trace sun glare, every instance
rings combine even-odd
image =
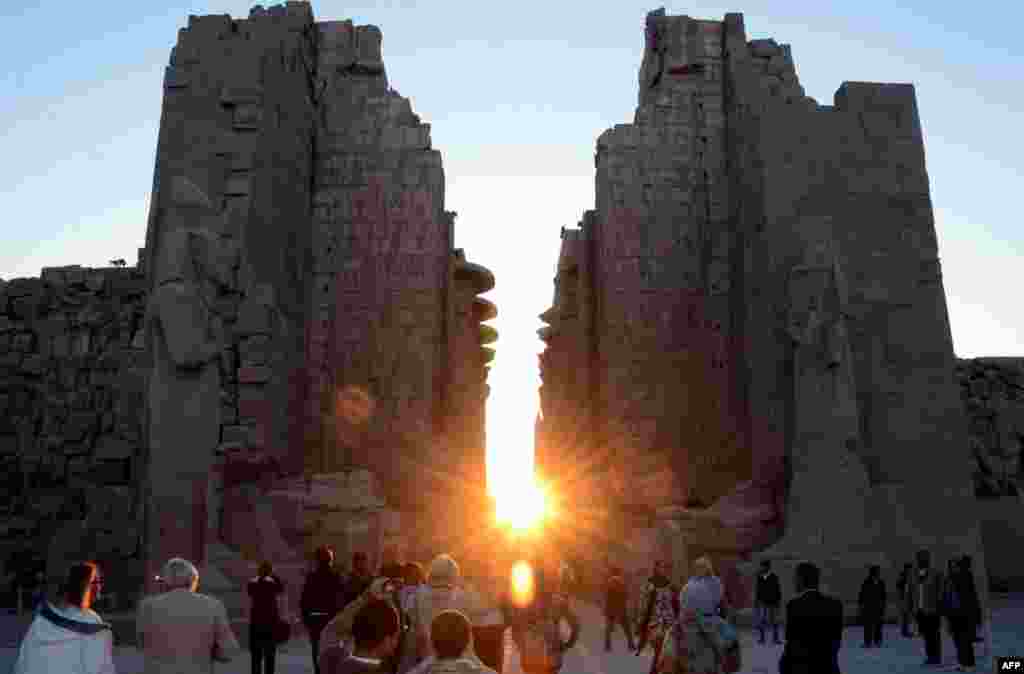
[[[516,532],[525,532],[537,529],[551,512],[548,498],[544,490],[531,479],[524,479],[516,483],[507,485],[496,494],[496,516],[499,523],[508,525]]]

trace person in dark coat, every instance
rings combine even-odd
[[[913,569],[913,564],[908,562],[904,566],[898,579],[897,584],[897,589],[899,600],[899,611],[901,623],[901,635],[905,637],[913,637],[912,629],[913,615],[911,604],[911,589]]]
[[[817,566],[808,562],[801,562],[796,569],[795,587],[798,595],[786,603],[785,646],[779,664],[779,674],[840,674],[838,663],[838,652],[842,643],[843,625],[843,606],[840,600],[822,594],[819,590],[820,571]]]
[[[628,600],[628,593],[622,569],[614,566],[610,572],[609,578],[606,584],[604,610],[606,623],[605,638],[605,652],[611,652],[611,636],[616,627],[620,625],[625,634],[630,652],[634,651],[634,643],[627,610]]]
[[[323,629],[338,612],[341,608],[345,588],[341,577],[334,568],[334,551],[328,546],[321,546],[317,551],[317,568],[307,576],[302,592],[300,603],[301,614],[311,642],[315,674],[319,674],[318,656],[320,649],[320,640]]]
[[[941,665],[941,617],[944,577],[941,571],[932,567],[930,551],[921,549],[917,554],[917,566],[912,577],[910,598],[913,611],[917,618],[918,630],[924,641],[926,658],[923,664],[930,666]]]
[[[382,553],[382,560],[379,571],[379,576],[388,578],[400,582],[404,579],[405,565],[400,562],[398,552],[394,547],[386,547]]]
[[[961,668],[971,668],[975,667],[974,640],[976,632],[976,624],[980,615],[980,606],[972,572],[963,559],[959,559],[947,580],[947,591],[944,599],[944,608],[957,654],[958,663]]]
[[[778,576],[771,569],[770,561],[764,559],[761,563],[761,570],[757,578],[755,588],[755,610],[759,634],[759,643],[764,645],[766,637],[766,628],[770,625],[772,629],[774,644],[781,644],[778,627],[778,614],[782,599],[781,586]]]
[[[374,576],[369,567],[367,555],[363,552],[357,552],[353,553],[352,570],[345,581],[344,590],[344,605],[346,606],[357,599],[367,590],[374,579]]]
[[[984,621],[982,608],[979,600],[977,611],[975,618],[975,633],[973,641],[976,643],[985,641],[980,632]],[[972,559],[971,555],[963,555],[962,560],[965,571],[973,577]]]
[[[861,587],[858,599],[861,620],[864,628],[864,647],[880,646],[882,642],[882,635],[887,599],[886,587],[881,575],[880,566],[874,565],[869,568],[869,573]]]
[[[277,646],[275,639],[275,628],[281,620],[279,600],[284,590],[284,584],[273,572],[271,562],[265,561],[260,564],[257,576],[248,582],[247,590],[251,600],[249,646],[252,664],[252,674],[274,674]]]

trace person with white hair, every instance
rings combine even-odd
[[[459,566],[453,557],[447,554],[442,554],[435,557],[430,566],[426,585],[418,590],[411,601],[410,630],[415,643],[416,659],[421,661],[436,654],[431,637],[431,626],[435,618],[445,610],[458,610],[467,617],[472,625],[479,625],[486,612],[479,594],[464,585]],[[479,662],[471,637],[463,657]]]
[[[200,577],[195,566],[185,559],[173,558],[164,565],[160,580],[167,591],[144,599],[139,604],[136,625],[139,646],[144,654],[144,674],[179,674],[183,672],[212,674],[214,662],[227,662],[241,651],[230,625],[225,606],[220,600],[197,592]]]

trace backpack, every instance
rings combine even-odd
[[[651,623],[666,626],[672,625],[676,620],[677,616],[674,606],[674,600],[677,592],[671,583],[660,587],[650,583],[648,587],[648,593],[654,595],[654,604],[651,617]]]

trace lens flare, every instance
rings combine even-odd
[[[511,573],[511,594],[514,605],[523,606],[527,605],[532,601],[535,589],[533,571],[529,564],[524,561],[519,561],[513,565]]]

